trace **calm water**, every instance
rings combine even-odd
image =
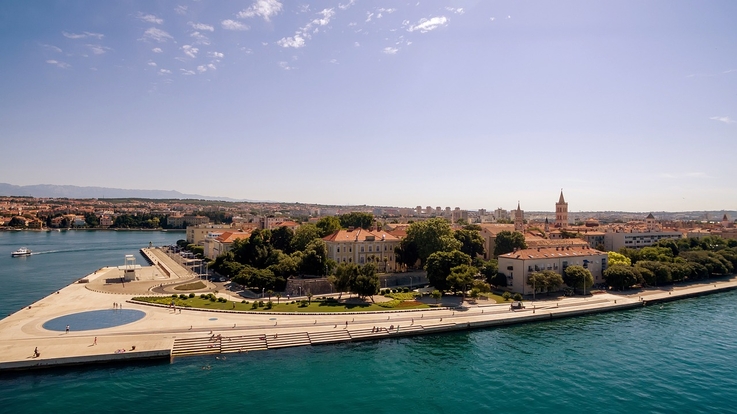
[[[210,357],[177,359],[173,364],[164,364],[66,369],[0,377],[0,412],[146,412],[199,413],[211,411],[330,413],[388,413],[403,412],[452,413],[467,412],[558,413],[577,412],[618,413],[706,413],[735,412],[737,404],[737,292],[731,292],[649,308],[546,323],[442,335],[353,344],[301,348],[227,356],[226,360]],[[7,250],[8,259],[0,258],[0,283],[4,286],[0,311],[9,313],[99,267],[122,262],[122,256],[149,243],[172,243],[182,234],[85,232],[76,234],[0,234],[0,251]],[[43,242],[62,252],[47,255],[54,263],[43,264],[44,255],[11,260],[8,253],[23,244],[38,252]],[[17,278],[35,286],[16,285]]]

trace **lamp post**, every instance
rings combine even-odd
[[[262,295],[261,297],[263,300],[264,296],[265,288],[262,288]]]

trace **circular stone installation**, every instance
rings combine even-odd
[[[123,309],[110,309],[108,310],[99,310],[70,314],[52,319],[43,324],[44,329],[55,331],[66,331],[66,326],[70,326],[70,331],[83,331],[110,328],[128,324],[140,320],[145,316],[145,312],[139,310]]]

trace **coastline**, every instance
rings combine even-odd
[[[177,312],[168,307],[145,304],[131,300],[137,293],[124,291],[112,293],[92,290],[90,284],[112,274],[117,268],[103,268],[20,310],[0,321],[0,372],[29,370],[41,368],[173,358],[188,356],[257,351],[311,345],[378,340],[548,321],[607,312],[625,310],[737,289],[737,280],[733,277],[665,290],[660,289],[628,294],[607,293],[585,297],[564,298],[556,301],[525,301],[527,309],[510,311],[509,304],[471,304],[458,308],[451,308],[331,314],[289,314],[219,311],[184,308]],[[46,330],[42,325],[51,319],[86,311],[110,310],[113,301],[123,307],[145,313],[144,319],[128,324],[100,329],[66,333]],[[42,356],[35,358],[30,355],[35,346],[40,350]],[[120,354],[120,349],[129,349],[134,349]]]

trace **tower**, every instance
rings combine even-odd
[[[559,200],[556,204],[556,217],[554,226],[557,228],[566,228],[568,223],[568,204],[565,200],[563,195],[562,188],[561,190]]]
[[[655,218],[651,212],[646,218],[645,220],[648,233],[649,232],[651,232],[655,230]]]
[[[544,226],[544,230],[547,234],[550,230],[550,228],[548,218],[546,216]]]
[[[520,207],[520,204],[518,200],[518,206],[516,210],[515,209],[514,225],[514,229],[519,232],[524,233],[524,214]]]

